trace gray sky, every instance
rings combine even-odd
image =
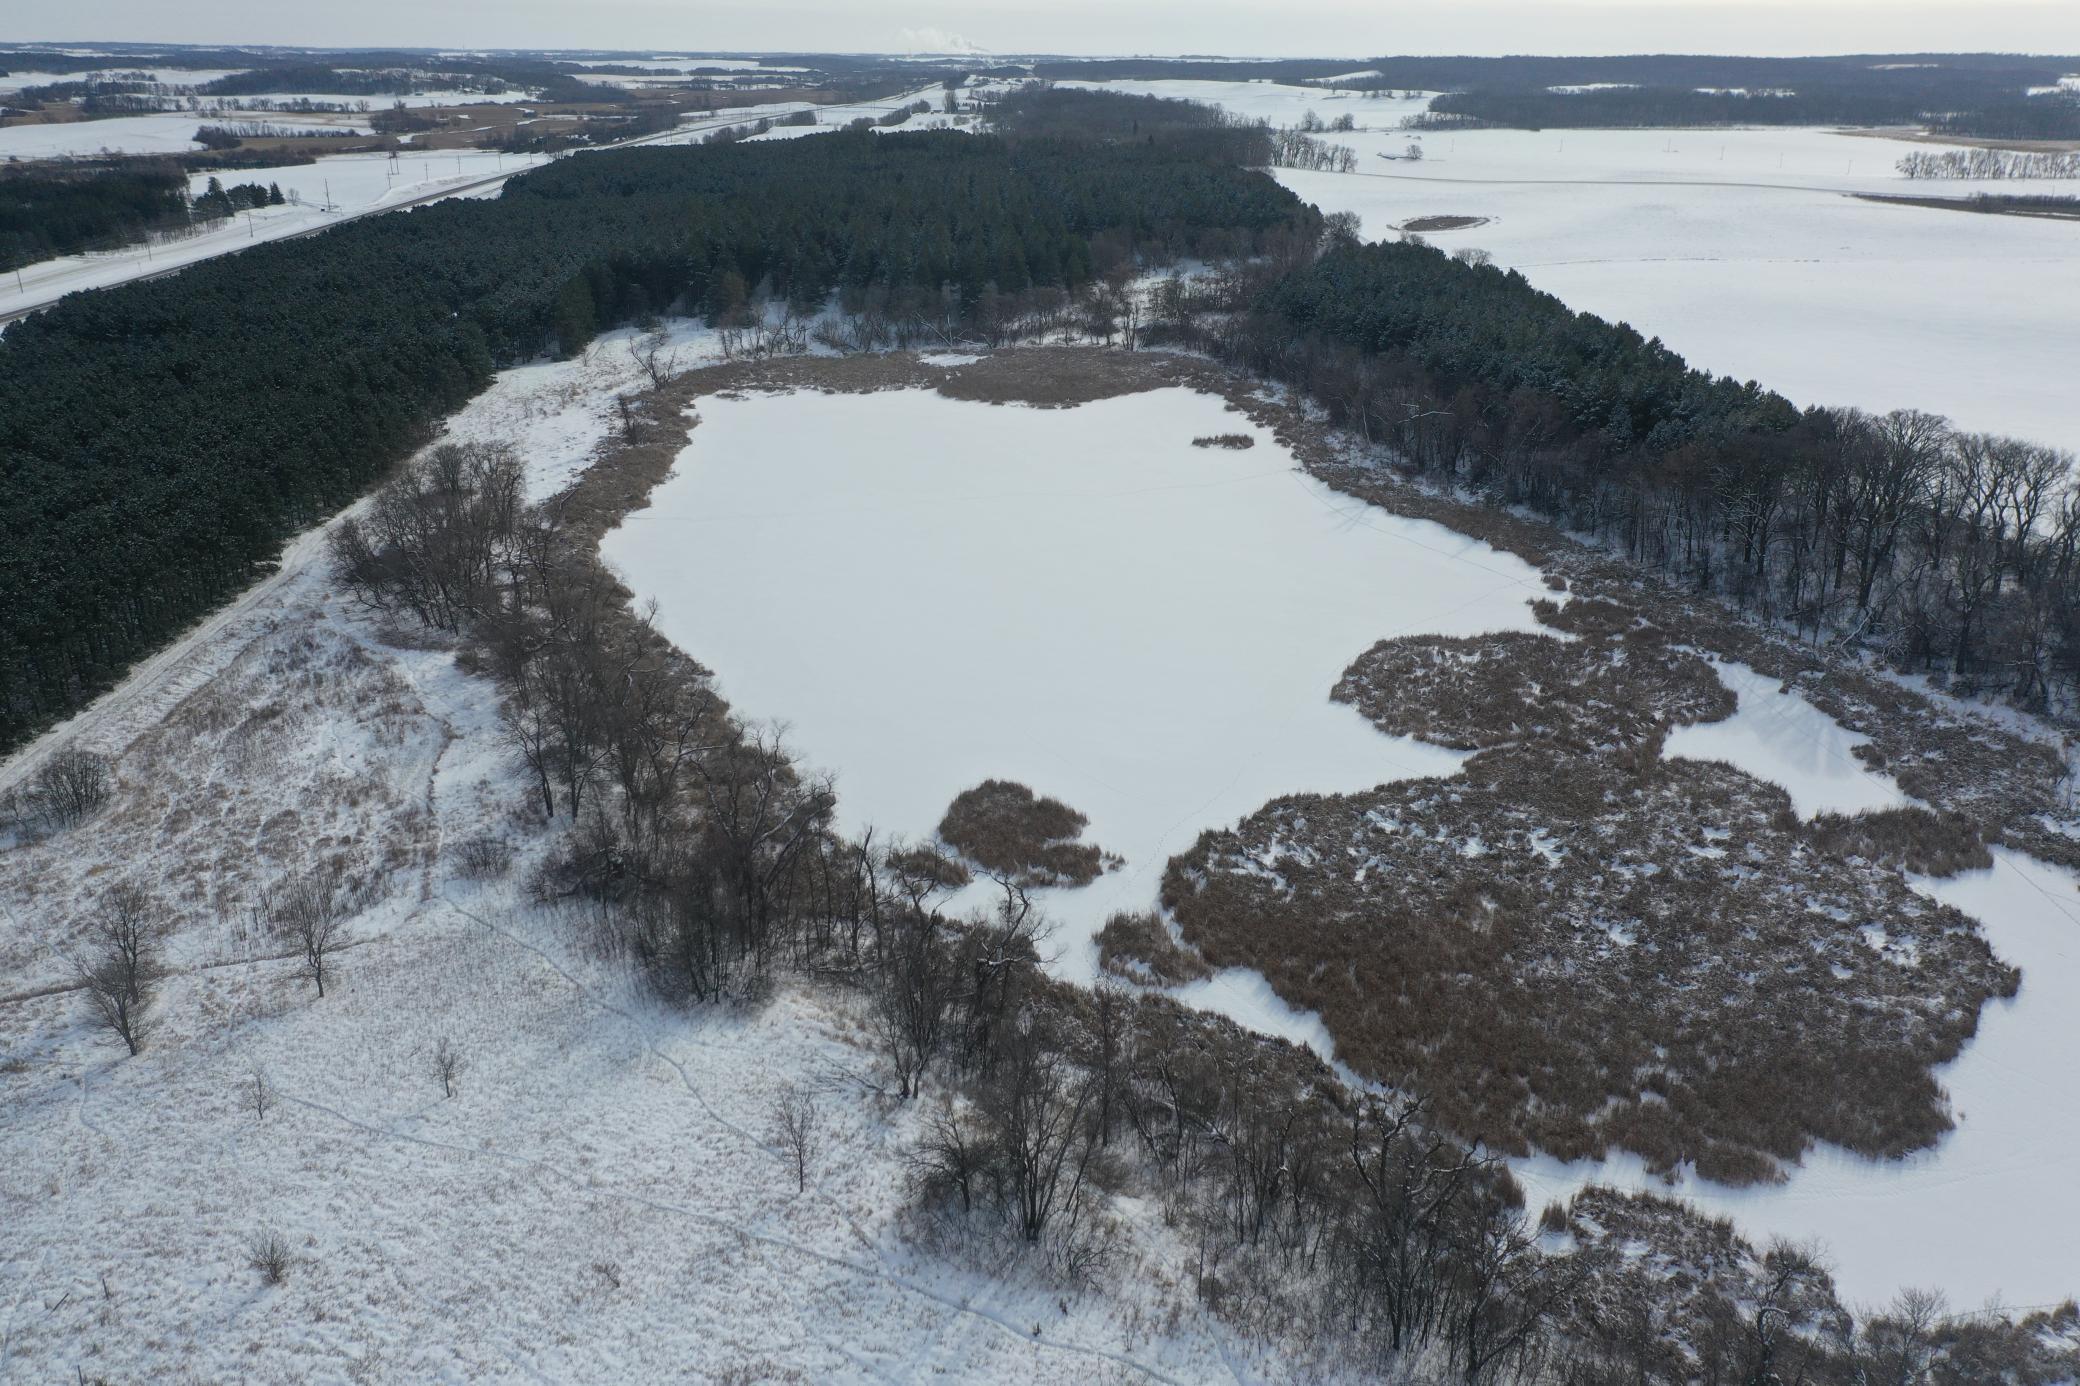
[[[57,6],[7,0],[0,18],[0,41],[69,40],[483,47],[695,48],[712,50],[889,51],[974,47],[995,52],[1130,53],[1360,56],[1387,53],[1553,53],[1720,52],[1787,54],[1958,50],[2080,53],[2080,0],[1468,0],[918,0],[346,0],[82,0]]]

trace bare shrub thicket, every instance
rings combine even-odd
[[[1086,885],[1109,868],[1111,861],[1098,846],[1077,841],[1087,824],[1087,818],[1056,799],[1036,795],[1028,786],[1012,781],[990,780],[957,794],[939,826],[937,835],[964,857],[992,874],[1027,885]]]
[[[248,1266],[258,1272],[268,1286],[278,1286],[286,1282],[293,1260],[288,1242],[277,1231],[265,1230],[248,1237],[245,1246]]]
[[[382,610],[404,610],[435,629],[454,633],[491,601],[502,547],[513,532],[523,500],[524,465],[508,447],[483,443],[442,444],[375,495],[365,517],[349,516],[334,528],[328,540],[338,576],[365,602]]]
[[[106,803],[111,793],[110,765],[105,757],[76,747],[64,747],[53,752],[32,776],[22,799],[29,816],[41,821],[48,829],[61,830],[78,824]]]
[[[147,890],[129,882],[108,888],[79,925],[73,966],[95,1022],[123,1043],[133,1057],[142,1049],[149,1032],[148,1010],[162,971],[160,953],[165,927],[162,906]]]

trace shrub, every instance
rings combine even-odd
[[[1218,448],[1234,450],[1244,450],[1254,447],[1255,439],[1252,435],[1237,433],[1198,436],[1193,439],[1193,446],[1200,448]]]
[[[27,798],[31,811],[53,829],[69,828],[86,819],[106,803],[110,795],[110,765],[105,757],[72,746],[56,750],[33,776]]]
[[[259,1272],[267,1286],[278,1286],[286,1281],[292,1262],[291,1252],[287,1242],[279,1233],[271,1230],[264,1230],[249,1237],[246,1243],[247,1264],[253,1269]]]
[[[470,839],[462,845],[458,853],[458,869],[466,879],[480,880],[503,877],[511,866],[513,851],[511,843],[501,837],[487,835]]]

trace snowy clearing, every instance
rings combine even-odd
[[[1740,703],[1734,715],[1721,721],[1678,726],[1665,739],[1665,756],[1723,761],[1786,789],[1799,816],[1809,819],[1821,813],[1847,814],[1898,807],[1911,802],[1890,778],[1873,771],[1852,753],[1869,739],[1850,733],[1803,698],[1740,663],[1713,660],[1721,681],[1734,691]]]
[[[860,395],[773,394],[708,399],[676,473],[602,547],[642,599],[657,598],[662,630],[716,673],[721,691],[746,716],[783,720],[806,763],[837,772],[842,827],[926,838],[956,793],[989,777],[1017,779],[1089,816],[1087,839],[1125,857],[1125,867],[1082,889],[1045,891],[1059,975],[1088,981],[1097,973],[1091,936],[1112,911],[1151,907],[1167,860],[1205,828],[1228,824],[1283,792],[1357,790],[1395,779],[1451,773],[1465,757],[1412,739],[1386,737],[1327,695],[1348,660],[1384,634],[1536,629],[1526,599],[1544,591],[1530,566],[1442,528],[1373,511],[1306,478],[1275,439],[1212,396],[1174,388],[1054,410],[995,406],[913,391]],[[789,553],[743,601],[713,601],[759,554]],[[1258,444],[1247,452],[1193,448],[1193,436],[1248,431]],[[923,649],[899,635],[905,620],[928,611],[935,639]],[[986,882],[954,904],[987,906]],[[1237,993],[1217,986],[1199,994],[1212,1003]]]

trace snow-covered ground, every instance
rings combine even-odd
[[[2080,359],[2080,240],[2070,223],[1870,203],[1847,193],[1964,197],[1976,192],[2080,194],[2080,180],[1908,181],[1895,168],[1903,155],[1940,146],[1815,129],[1462,131],[1424,133],[1421,163],[1376,157],[1403,154],[1413,132],[1380,127],[1426,104],[1327,99],[1321,91],[1256,83],[1120,82],[1087,85],[1201,100],[1288,126],[1311,108],[1326,120],[1349,112],[1363,129],[1324,137],[1359,151],[1356,174],[1277,170],[1279,180],[1326,212],[1355,211],[1369,240],[1393,235],[1407,221],[1440,214],[1481,217],[1487,224],[1424,235],[1441,249],[1482,248],[1576,308],[1630,323],[1713,373],[1756,380],[1800,403],[1934,409],[1964,426],[2080,449],[2080,392],[2070,388],[2068,363]]]
[[[1894,194],[1964,196],[1981,187],[1882,177],[1887,162],[1864,152],[1881,141],[1807,132],[1823,149],[1769,132],[1729,132],[1707,145],[1697,132],[1676,134],[1678,155],[1657,155],[1659,134],[1629,141],[1633,163],[1593,149],[1626,132],[1569,131],[1495,142],[1480,137],[1520,132],[1473,132],[1425,139],[1433,157],[1345,175],[1281,170],[1279,180],[1326,211],[1355,211],[1374,240],[1417,217],[1458,214],[1488,219],[1470,229],[1425,233],[1425,239],[1447,251],[1476,246],[1570,304],[1659,337],[1703,370],[1762,383],[1799,403],[1933,409],[1969,428],[2013,434],[2068,448],[2080,446],[2080,404],[2063,364],[2080,358],[2080,241],[2070,223],[1876,203],[1792,182],[1822,181],[1827,158],[1836,158],[1836,182]],[[1523,144],[1544,140],[1556,162],[1540,174]],[[1771,171],[1771,148],[1807,161]],[[1580,181],[1563,173],[1577,155],[1592,155]],[[2006,191],[2043,190],[2052,185],[2017,183]],[[1786,186],[1740,186],[1763,179],[1784,179]],[[1840,173],[1849,162],[1871,177]]]
[[[1031,1270],[942,1259],[915,1250],[896,1222],[916,1109],[881,1105],[854,1080],[874,1073],[848,1000],[791,987],[758,1013],[675,1012],[655,1006],[577,918],[526,904],[524,882],[541,842],[511,817],[529,795],[497,733],[493,692],[440,649],[400,649],[330,583],[317,545],[303,542],[258,605],[187,652],[196,666],[161,669],[88,741],[118,756],[116,804],[60,839],[0,851],[0,1374],[5,1380],[830,1380],[1192,1381],[1270,1374],[1273,1365],[1194,1314],[1162,1314],[1191,1257],[1149,1206],[1119,1204],[1121,1261],[1102,1294],[1065,1291]],[[176,920],[153,1040],[132,1060],[86,1026],[61,953],[77,913],[108,883],[135,877],[159,887]],[[450,437],[517,440],[537,495],[569,476],[607,431],[611,397],[639,375],[618,339],[604,339],[581,359],[511,370],[449,425]],[[254,892],[336,851],[361,855],[378,897],[351,922],[336,978],[321,1002],[244,922]],[[801,1193],[770,1132],[769,1105],[788,1083],[816,1095],[828,1137]],[[458,876],[454,845],[489,834],[509,836],[517,860],[498,880]],[[285,1284],[268,1288],[248,1262],[247,1239],[268,1230],[285,1237],[293,1258]],[[430,1057],[444,1039],[463,1056],[457,1093],[445,1098]],[[681,328],[688,364],[713,348],[709,335]],[[256,1071],[273,1093],[264,1116],[248,1105]]]
[[[319,128],[347,133],[369,133],[366,120],[330,113],[275,113],[241,112],[204,116],[191,111],[58,123],[0,126],[0,161],[76,158],[107,154],[160,154],[193,152],[204,147],[192,137],[201,124],[215,122],[265,123],[295,130]]]
[[[61,73],[15,69],[0,77],[0,96],[9,95],[26,87],[95,80],[116,80],[116,74],[146,73],[145,79],[170,86],[195,87],[249,70],[238,69],[132,68],[117,64],[100,70]]]
[[[806,762],[837,772],[841,822],[914,838],[930,835],[956,793],[990,777],[1017,779],[1089,815],[1088,839],[1125,858],[1124,868],[1083,889],[1046,893],[1059,974],[1087,981],[1096,974],[1091,936],[1112,911],[1153,907],[1165,864],[1203,829],[1227,825],[1283,792],[1361,790],[1392,779],[1454,772],[1464,756],[1405,738],[1387,738],[1327,692],[1355,655],[1386,635],[1535,629],[1526,599],[1545,592],[1529,565],[1437,526],[1374,511],[1303,476],[1284,447],[1212,396],[1174,388],[1055,410],[997,407],[918,391],[709,399],[675,474],[602,547],[640,597],[658,599],[662,630],[717,674],[722,693],[748,715],[783,720]],[[1193,437],[1238,431],[1256,439],[1248,451],[1193,448]],[[766,574],[744,601],[713,601],[749,564]],[[1238,1018],[1263,1025],[1265,998],[1209,988],[1202,1000],[1248,999]],[[960,904],[988,905],[980,885]]]

